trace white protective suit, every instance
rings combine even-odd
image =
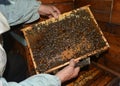
[[[29,78],[25,80],[18,83],[16,82],[8,82],[2,77],[5,67],[7,58],[6,60],[6,53],[2,46],[2,43],[0,43],[0,86],[61,86],[61,82],[59,78],[56,76],[48,74],[39,74],[32,76]],[[5,18],[1,13],[0,11],[0,37],[1,35],[1,34],[9,30],[10,29],[9,24],[8,24],[6,19]]]
[[[6,60],[6,55],[5,51],[2,46],[2,43],[0,43],[0,76],[2,76],[5,68]],[[5,32],[9,30],[10,28],[7,22],[7,21],[1,13],[0,14],[0,35]]]

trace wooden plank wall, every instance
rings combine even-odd
[[[120,14],[120,0],[75,0],[75,8],[76,8],[89,4],[91,5],[91,9],[96,19],[100,21],[112,23],[120,25],[120,16],[119,18]]]
[[[120,26],[120,0],[114,0],[113,8],[112,12],[111,23],[119,24]]]
[[[120,73],[120,67],[119,69],[120,65],[120,25],[113,24],[102,22],[98,22],[99,25],[104,33],[105,36],[108,41],[109,45],[110,45],[110,49],[109,50],[103,57],[105,62],[104,63],[106,64],[103,64],[110,68]]]
[[[111,10],[112,0],[76,0],[75,2],[76,6],[75,4],[76,8],[89,4],[92,5],[90,7],[96,19],[98,20],[107,22],[110,21],[110,16]]]

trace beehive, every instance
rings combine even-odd
[[[42,22],[37,23],[34,25],[27,27],[22,30],[24,34],[25,38],[27,42],[30,54],[30,58],[28,59],[31,59],[33,66],[30,72],[38,73],[45,72],[50,72],[69,64],[69,62],[68,62],[71,58],[75,58],[76,60],[80,60],[96,54],[98,54],[108,49],[109,45],[104,36],[94,17],[89,8],[89,6],[85,6],[60,15],[58,19],[56,19],[52,18]]]

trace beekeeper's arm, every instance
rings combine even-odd
[[[2,86],[61,86],[61,84],[60,79],[56,76],[51,75],[47,74],[38,74],[40,75],[35,75],[19,83],[13,82],[8,82],[3,78],[1,76],[0,81],[1,83],[2,81]],[[1,86],[1,85],[0,84],[0,86]]]
[[[72,61],[71,59],[70,64],[60,71],[55,75],[44,74],[40,74],[32,76],[29,78],[28,78],[25,80],[19,83],[13,82],[8,82],[4,79],[1,77],[0,80],[2,82],[2,86],[61,86],[61,82],[62,83],[73,78],[77,76],[79,71],[79,67],[75,67],[75,63],[76,63],[73,59]]]
[[[40,1],[34,0],[0,0],[0,10],[7,19],[9,24],[11,25],[9,26],[17,25],[23,23],[30,23],[38,19],[39,19],[40,15],[44,15],[49,17],[53,17],[57,18],[60,13],[60,12],[56,7],[52,6],[42,5]]]

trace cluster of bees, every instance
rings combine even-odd
[[[50,22],[46,24],[40,23],[32,26],[33,30],[27,31],[27,35],[29,36],[31,35],[37,37],[37,40],[35,44],[31,46],[34,59],[37,65],[37,69],[39,72],[43,72],[54,67],[64,63],[65,62],[72,58],[76,58],[81,56],[85,54],[101,48],[105,46],[106,44],[102,38],[102,35],[101,35],[97,25],[95,23],[91,17],[89,12],[85,10],[80,10],[76,11],[72,11],[69,16],[65,16],[65,18],[61,20],[57,19],[56,22],[48,21]],[[30,43],[32,43],[32,39],[31,40],[29,37]],[[64,52],[66,53],[63,53]]]

